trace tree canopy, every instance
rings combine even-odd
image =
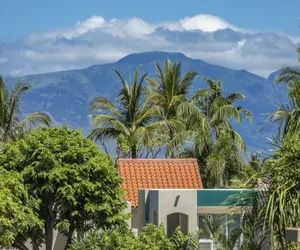
[[[72,242],[75,230],[80,234],[92,229],[107,228],[125,221],[123,212],[125,205],[123,198],[123,193],[120,186],[121,180],[116,170],[107,155],[103,154],[95,144],[90,140],[84,137],[81,132],[74,130],[70,130],[67,126],[49,129],[38,129],[27,134],[24,139],[11,144],[7,144],[3,146],[2,153],[0,157],[0,165],[6,169],[12,171],[17,171],[22,177],[27,188],[28,196],[35,198],[39,205],[35,210],[43,224],[44,231],[36,231],[27,237],[32,241],[34,246],[38,246],[42,242],[46,242],[46,249],[52,249],[53,233],[54,227],[68,238],[68,245]]]
[[[15,171],[8,171],[1,166],[0,167],[0,236],[0,247],[2,248],[17,247],[21,244],[23,239],[26,238],[25,234],[30,231],[34,229],[38,230],[42,228],[42,224],[38,217],[36,210],[38,208],[38,204],[35,200],[30,197],[23,182],[21,174]]]

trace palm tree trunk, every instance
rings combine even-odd
[[[137,149],[136,145],[132,145],[134,146],[131,146],[131,158],[133,159],[137,158]]]
[[[169,133],[170,139],[170,141],[172,141],[174,137],[174,132],[171,128]],[[172,151],[170,157],[173,158],[175,158],[175,154],[173,150]]]

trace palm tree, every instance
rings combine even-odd
[[[178,115],[178,108],[180,104],[184,103],[188,100],[188,96],[190,89],[191,85],[197,74],[196,72],[189,72],[184,76],[182,78],[182,66],[180,62],[175,61],[172,66],[171,60],[166,60],[165,63],[164,73],[159,63],[156,63],[157,75],[156,79],[151,78],[147,78],[150,88],[149,98],[153,103],[155,110],[156,115],[160,120],[171,121],[177,125],[176,127],[180,129],[184,129],[185,128],[184,124],[182,120]],[[173,127],[168,127],[170,140],[174,138],[176,132]],[[171,157],[174,158],[174,152],[171,152]]]
[[[288,96],[289,104],[285,105],[281,104],[277,110],[270,115],[269,119],[271,124],[277,124],[278,128],[278,138],[283,139],[287,134],[289,132],[293,133],[300,130],[300,69],[287,67],[280,70],[280,72],[276,80],[277,84],[281,83],[285,83],[287,87],[288,91]]]
[[[23,137],[25,133],[34,128],[41,126],[45,126],[50,127],[52,122],[52,118],[49,114],[42,112],[38,112],[30,114],[22,120],[21,115],[20,100],[28,89],[32,86],[25,84],[19,82],[11,92],[9,93],[8,89],[2,77],[0,75],[0,141],[3,142],[14,141],[19,139]]]
[[[117,69],[114,69],[122,84],[122,88],[118,94],[117,105],[115,105],[105,97],[97,96],[93,98],[90,107],[90,111],[94,112],[95,111],[100,112],[100,114],[92,114],[91,116],[94,127],[89,137],[95,141],[111,139],[118,139],[120,136],[128,142],[130,147],[130,158],[138,158],[138,148],[143,145],[147,145],[151,135],[158,127],[166,125],[167,126],[173,127],[172,122],[155,122],[153,119],[153,114],[155,109],[151,104],[150,99],[146,97],[146,90],[143,86],[143,82],[147,74],[146,72],[139,80],[139,68],[136,70],[132,84],[129,86]]]
[[[171,149],[186,145],[186,142],[192,140],[192,146],[186,146],[180,154],[183,157],[197,156],[201,172],[206,178],[204,182],[206,186],[214,187],[220,185],[222,186],[225,182],[236,176],[244,165],[242,159],[240,152],[245,153],[246,148],[242,138],[233,128],[229,121],[232,119],[239,123],[242,121],[242,113],[251,121],[251,114],[246,110],[240,106],[235,106],[234,102],[238,100],[242,100],[246,97],[237,92],[224,97],[222,88],[221,81],[217,81],[204,77],[204,79],[208,85],[208,88],[199,91],[186,103],[179,106],[177,115],[185,119],[187,130],[177,134],[173,139],[169,145]]]
[[[203,77],[207,84],[208,84],[208,88],[204,89],[195,96],[192,100],[193,103],[198,106],[198,107],[205,116],[205,122],[207,127],[208,127],[214,138],[218,139],[217,138],[224,135],[231,137],[234,142],[244,151],[246,150],[245,144],[239,134],[234,130],[229,121],[232,119],[239,123],[242,121],[242,114],[244,114],[246,118],[252,121],[251,113],[245,109],[241,106],[236,106],[235,102],[239,100],[243,100],[247,97],[239,93],[232,93],[227,96],[224,96],[222,86],[220,79],[216,81],[206,77]],[[187,112],[183,109],[182,111]]]

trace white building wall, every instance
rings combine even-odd
[[[181,213],[185,214],[189,216],[189,232],[192,232],[198,229],[197,220],[197,189],[158,189],[156,190],[149,190],[149,223],[153,223],[153,214],[155,209],[157,209],[158,223],[163,223],[167,231],[167,216],[174,213]]]

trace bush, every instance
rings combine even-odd
[[[70,250],[116,250],[114,249],[123,250],[166,250],[194,250],[198,249],[198,244],[197,240],[195,236],[191,234],[187,236],[183,235],[179,227],[175,232],[171,238],[167,238],[163,224],[160,224],[158,227],[152,224],[148,224],[142,231],[139,236],[135,237],[131,230],[124,227],[120,227],[113,229],[108,230],[97,233],[93,232],[88,235],[84,240],[77,242],[70,246]]]

